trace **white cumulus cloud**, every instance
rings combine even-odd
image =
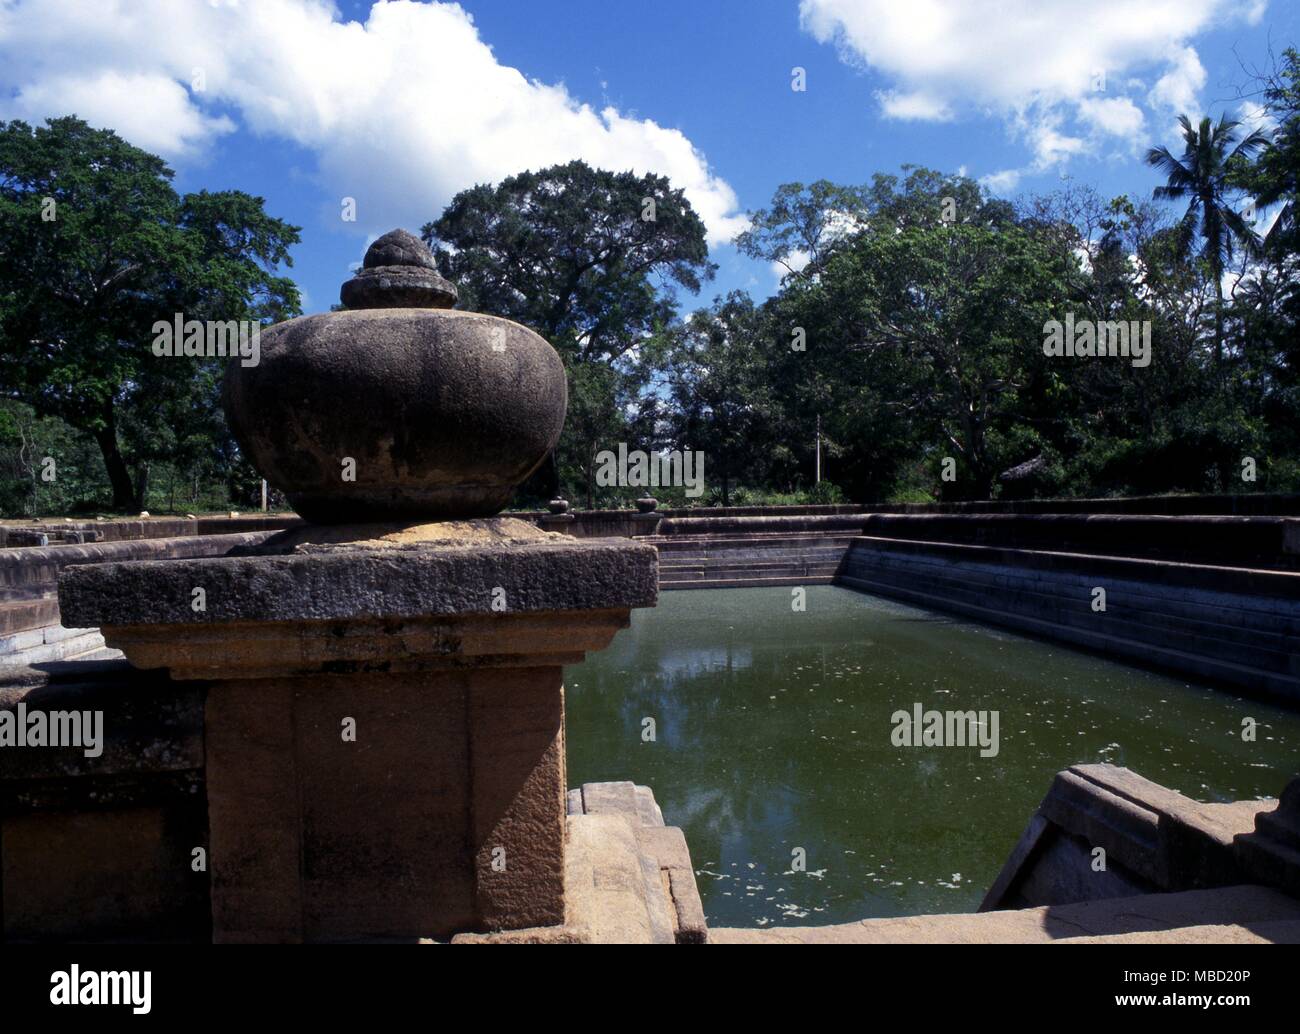
[[[1186,113],[1195,121],[1199,111],[1198,96],[1206,81],[1206,72],[1195,50],[1191,47],[1181,47],[1170,55],[1169,68],[1157,81],[1149,95],[1152,104],[1163,107],[1180,114]]]
[[[260,136],[288,139],[314,153],[323,190],[357,199],[358,223],[371,227],[413,223],[436,215],[455,192],[477,182],[493,182],[516,172],[580,158],[595,167],[661,173],[682,189],[706,224],[711,244],[727,241],[747,225],[734,192],[681,131],[606,106],[595,108],[572,95],[563,85],[541,82],[499,62],[468,13],[456,3],[380,2],[363,22],[347,21],[325,0],[0,0],[0,117],[33,120],[73,113],[177,161],[196,156],[241,124]]]
[[[1190,40],[1211,27],[1235,20],[1256,24],[1263,15],[1264,0],[972,0],[800,0],[801,27],[820,42],[836,45],[843,60],[887,80],[875,94],[887,118],[950,119],[965,113],[991,113],[1004,119],[1011,132],[1029,146],[1033,155],[1025,170],[1041,171],[1077,156],[1111,150],[1117,140],[1133,150],[1149,134],[1142,101],[1162,123],[1172,121],[1170,111],[1196,113],[1206,73]],[[1014,179],[1006,169],[988,178],[1004,187]],[[1144,97],[1141,74],[1156,82]]]

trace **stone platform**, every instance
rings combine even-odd
[[[1139,896],[992,912],[871,919],[822,927],[785,927],[762,929],[716,928],[710,931],[710,944],[901,944],[1146,943],[1179,944],[1300,943],[1300,901],[1266,886],[1241,885],[1225,888]]]

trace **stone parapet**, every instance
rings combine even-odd
[[[1238,834],[1235,838],[1235,846],[1242,868],[1256,879],[1281,888],[1293,896],[1300,897],[1300,778],[1295,778],[1284,790],[1275,808],[1260,810],[1256,815],[1255,829],[1248,833]]]

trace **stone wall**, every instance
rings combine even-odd
[[[229,886],[214,897],[212,850],[232,850],[211,832],[227,802],[210,786],[210,730],[204,722],[210,683],[171,680],[162,672],[139,672],[123,661],[67,663],[9,670],[0,681],[0,712],[26,708],[104,711],[103,748],[95,759],[75,747],[0,751],[0,943],[130,941],[204,943],[214,939],[213,908],[219,898],[229,907]],[[567,907],[555,926],[509,934],[463,933],[456,941],[705,943],[708,934],[690,857],[681,829],[667,825],[650,789],[622,782],[585,784],[566,793],[568,856],[566,862]],[[391,903],[395,886],[420,881],[453,894],[448,863],[422,841],[411,852],[421,860],[413,873],[376,872],[372,858],[356,849],[355,823],[332,832],[332,864],[315,864],[303,882],[352,881],[343,899],[368,922]],[[367,722],[368,761],[334,759],[320,775],[340,781],[344,797],[387,796],[397,752],[373,749],[385,734],[374,722]],[[431,772],[424,792],[375,810],[374,826],[409,826],[412,810],[456,811],[454,795]],[[397,741],[420,750],[427,765],[455,766],[466,746],[449,727],[434,737],[399,735]],[[349,913],[334,908],[321,913],[280,888],[254,884],[248,892],[304,910],[313,927],[347,924]],[[247,837],[245,848],[260,860],[267,852],[266,814],[242,812],[230,826]],[[436,921],[414,913],[399,917],[415,929],[409,941],[438,932]],[[453,833],[431,842],[441,852],[454,852],[461,839]],[[262,691],[257,706],[271,724],[278,717]],[[372,771],[373,787],[354,770],[358,762]],[[312,821],[339,824],[340,818],[324,813]],[[519,707],[516,679],[508,710]],[[265,802],[267,810],[285,804],[279,797]],[[410,726],[394,711],[391,722]],[[284,730],[268,725],[274,740]],[[379,717],[393,707],[388,698]]]
[[[1295,706],[1300,703],[1300,573],[1121,557],[867,536],[853,541],[838,578],[838,584],[1104,653],[1132,663],[1157,666],[1195,679],[1230,685]],[[1105,611],[1096,609],[1099,589],[1104,590]]]
[[[56,592],[59,574],[70,566],[117,561],[216,556],[266,540],[273,532],[253,531],[234,534],[138,539],[41,547],[22,547],[0,550],[0,664],[30,664],[88,655],[104,646],[95,629],[62,628]]]
[[[39,545],[53,546],[75,542],[113,542],[278,530],[302,523],[296,515],[241,515],[233,517],[210,516],[191,518],[152,518],[126,519],[7,522],[0,523],[0,547],[15,547]],[[48,540],[43,543],[32,540],[42,537]]]
[[[1227,684],[1289,701],[1300,700],[1298,581],[1300,577],[1300,519],[1280,516],[842,512],[853,507],[827,507],[671,509],[644,515],[632,510],[579,512],[561,520],[543,512],[523,515],[543,528],[580,538],[635,537],[655,545],[661,554],[660,581],[664,589],[826,584],[832,582],[1096,650],[1132,662],[1158,665],[1194,678]],[[26,663],[79,655],[100,647],[93,629],[63,630],[52,591],[59,571],[68,565],[124,559],[215,556],[270,535],[261,532],[0,550],[0,659]],[[1107,610],[1092,610],[1093,588],[1107,589]],[[230,525],[227,517],[203,525],[205,532]],[[1260,496],[1235,500],[1268,500],[1280,508],[1283,498]]]
[[[1108,514],[966,514],[867,514],[862,520],[863,531],[871,537],[966,544],[1108,556],[1140,557],[1201,564],[1264,569],[1300,570],[1300,519],[1291,517],[1194,515],[1189,516]]]
[[[134,671],[125,661],[75,662],[6,669],[0,685],[0,710],[99,711],[103,714],[101,752],[94,758],[77,746],[0,749],[0,934],[5,941],[126,940],[209,941],[209,882],[205,858],[196,859],[195,850],[207,850],[207,819],[203,780],[203,684],[171,682],[163,674]]]

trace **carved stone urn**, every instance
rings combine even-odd
[[[341,288],[345,310],[293,319],[262,331],[259,365],[244,368],[237,359],[227,368],[225,407],[231,429],[248,458],[304,518],[313,524],[488,517],[506,506],[515,488],[537,468],[559,440],[567,404],[566,376],[559,355],[541,336],[509,320],[450,308],[458,297],[454,286],[438,275],[432,254],[419,238],[399,228],[377,239],[367,251],[362,269]]]

